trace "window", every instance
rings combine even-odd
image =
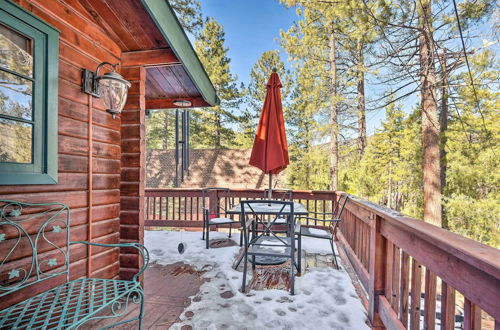
[[[58,31],[30,13],[6,0],[0,0],[0,185],[23,184],[57,184],[57,108],[58,96],[57,92],[58,58]]]

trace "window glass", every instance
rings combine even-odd
[[[0,162],[25,163],[32,163],[32,141],[33,129],[32,124],[24,123],[13,120],[11,120],[0,118]]]
[[[31,120],[32,118],[32,82],[29,80],[0,70],[0,113],[15,117]]]
[[[1,24],[0,25],[0,66],[25,76],[29,77],[33,76],[32,40],[13,30]]]
[[[33,159],[32,151],[33,123],[32,109],[33,87],[33,69],[32,40],[13,30],[5,26],[0,24],[0,133],[0,162],[19,163],[32,163]]]

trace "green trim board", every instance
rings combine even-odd
[[[32,117],[30,121],[18,118],[13,119],[19,122],[25,122],[32,126],[32,138],[31,163],[24,163],[0,162],[0,185],[35,184],[56,184],[58,179],[58,138],[57,134],[58,122],[58,65],[59,43],[59,31],[24,9],[7,0],[0,0],[0,23],[32,40],[33,44],[33,76],[29,79],[32,83]],[[0,114],[0,118],[12,120],[9,116]],[[0,68],[4,72],[10,72],[4,68]],[[19,75],[22,79],[26,77]]]
[[[171,48],[179,60],[183,65],[187,73],[205,101],[212,106],[220,105],[220,100],[217,95],[214,87],[204,68],[190,42],[186,34],[173,10],[167,0],[140,0],[169,44]]]

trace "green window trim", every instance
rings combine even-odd
[[[33,59],[34,65],[33,70],[32,115],[33,128],[32,139],[32,162],[27,164],[0,162],[0,185],[43,184],[57,184],[58,180],[58,69],[59,43],[59,31],[34,15],[8,0],[0,0],[0,23],[26,36],[33,40]],[[9,117],[3,114],[4,119]]]

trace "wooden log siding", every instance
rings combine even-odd
[[[72,240],[87,240],[89,215],[88,208],[93,206],[93,241],[104,243],[119,243],[118,229],[120,221],[120,117],[113,119],[105,110],[102,100],[94,98],[89,111],[88,96],[81,92],[81,82],[82,68],[94,70],[98,64],[104,61],[119,63],[121,54],[120,47],[95,23],[86,11],[75,1],[64,2],[56,0],[12,0],[16,3],[56,28],[60,31],[58,118],[59,124],[58,131],[59,177],[58,184],[50,185],[0,185],[0,198],[40,203],[57,202],[66,203],[71,209]],[[117,250],[92,248],[91,276],[106,278],[119,278],[119,262]],[[84,246],[72,248],[70,271],[72,279],[87,275],[87,250]],[[48,286],[55,286],[62,283],[63,277],[52,282],[43,282],[40,287],[30,288],[24,293],[20,293],[17,298],[27,297],[46,290]],[[93,173],[89,174],[89,150],[91,144]],[[89,117],[92,121],[93,133],[89,141]],[[43,260],[51,253],[50,249],[38,256]],[[13,303],[14,300],[4,299],[2,308]],[[89,175],[92,177],[93,189],[89,191]],[[19,254],[19,259],[28,256]]]
[[[343,214],[343,220],[337,236],[339,246],[345,256],[343,260],[352,266],[368,297],[367,312],[373,328],[397,328],[420,329],[421,325],[428,329],[437,329],[436,317],[440,314],[441,329],[453,329],[456,311],[464,310],[464,325],[466,329],[494,328],[500,330],[500,255],[500,251],[424,222],[404,216],[355,198],[349,201]],[[201,190],[197,189],[146,189],[146,226],[202,227]],[[327,191],[293,191],[294,200],[307,206],[313,216],[322,211],[331,211],[341,193]],[[243,199],[258,199],[263,197],[263,190],[247,189],[233,189],[231,193],[231,203],[237,203]],[[220,191],[217,195],[222,205],[228,200]],[[440,299],[440,310],[437,303]]]
[[[120,190],[121,194],[120,203],[121,207],[120,216],[120,242],[135,242],[144,243],[144,232],[145,158],[145,89],[146,73],[144,67],[135,66],[133,67],[124,67],[122,71],[124,78],[130,81],[132,85],[129,91],[128,99],[122,114],[121,133],[121,171]],[[120,278],[125,279],[130,279],[141,268],[139,255],[135,249],[128,250],[122,249],[120,256]]]

